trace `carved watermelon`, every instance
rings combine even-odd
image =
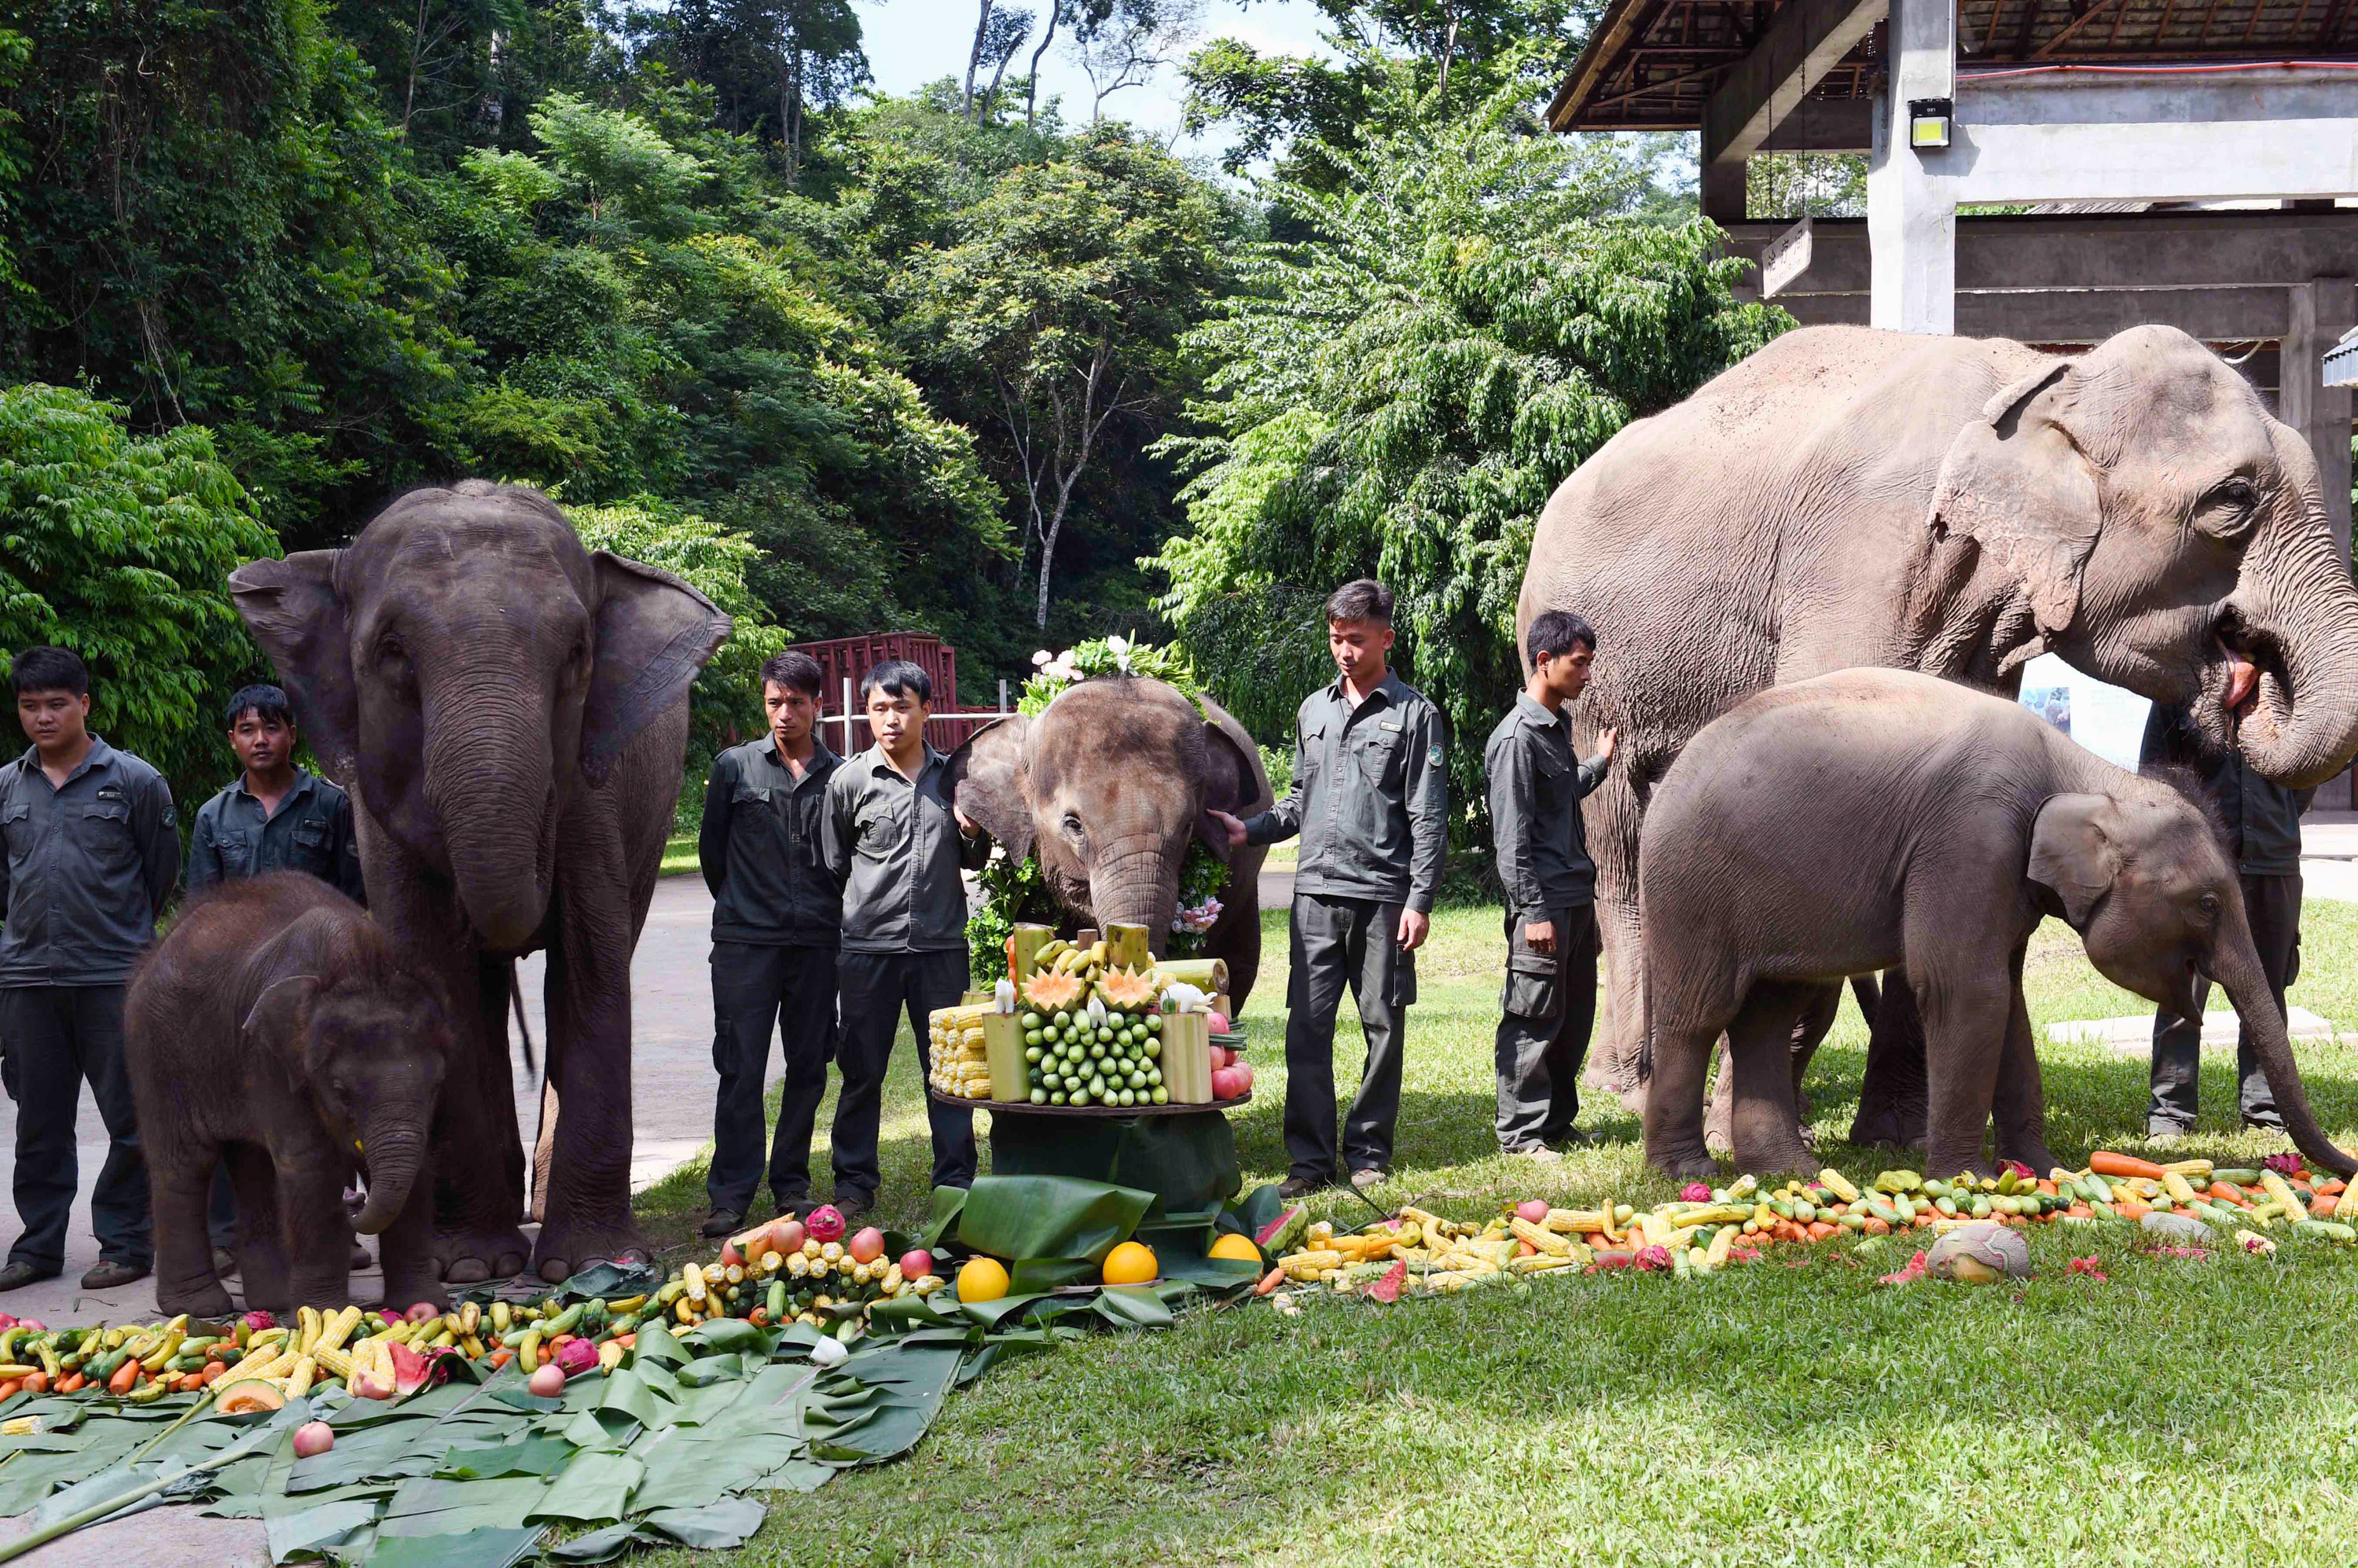
[[[1027,979],[1023,986],[1024,1000],[1033,1007],[1049,1011],[1070,1010],[1080,1004],[1087,990],[1087,983],[1079,975],[1041,971]]]

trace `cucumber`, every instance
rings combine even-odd
[[[2337,1221],[2303,1218],[2293,1221],[2292,1229],[2296,1234],[2345,1243],[2358,1243],[2358,1228]]]
[[[2093,1173],[2081,1180],[2082,1188],[2089,1193],[2091,1203],[2111,1204],[2116,1201],[2112,1187],[2105,1178]]]
[[[2256,1185],[2260,1183],[2261,1173],[2259,1170],[2249,1168],[2214,1168],[2211,1175],[2212,1182],[2223,1182],[2241,1187]]]
[[[1934,1206],[1937,1211],[1945,1217],[1954,1218],[1959,1217],[1959,1206],[1955,1199],[1945,1192],[1935,1200]]]

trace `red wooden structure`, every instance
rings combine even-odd
[[[840,754],[849,755],[873,744],[867,724],[859,717],[859,683],[871,667],[887,661],[906,659],[925,671],[933,687],[932,717],[927,727],[927,741],[940,751],[951,751],[1000,715],[997,708],[962,709],[957,700],[957,651],[935,635],[910,632],[895,632],[795,644],[794,649],[814,657],[822,670],[822,735]],[[846,725],[848,682],[849,722]]]

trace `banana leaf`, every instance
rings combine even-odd
[[[544,1526],[514,1528],[480,1528],[460,1533],[397,1537],[382,1540],[369,1549],[353,1554],[349,1561],[364,1561],[373,1568],[508,1568],[529,1554],[546,1532]]]
[[[1155,1200],[1152,1193],[1065,1176],[992,1176],[978,1177],[957,1217],[957,1238],[962,1248],[998,1258],[1023,1260],[1081,1260],[1098,1264],[1120,1243],[1130,1237]]]

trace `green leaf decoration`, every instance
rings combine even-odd
[[[960,1246],[997,1258],[1021,1260],[1064,1259],[1100,1262],[1116,1245],[1129,1238],[1155,1200],[1152,1193],[1057,1175],[994,1176],[978,1177],[967,1197],[957,1227]]]

